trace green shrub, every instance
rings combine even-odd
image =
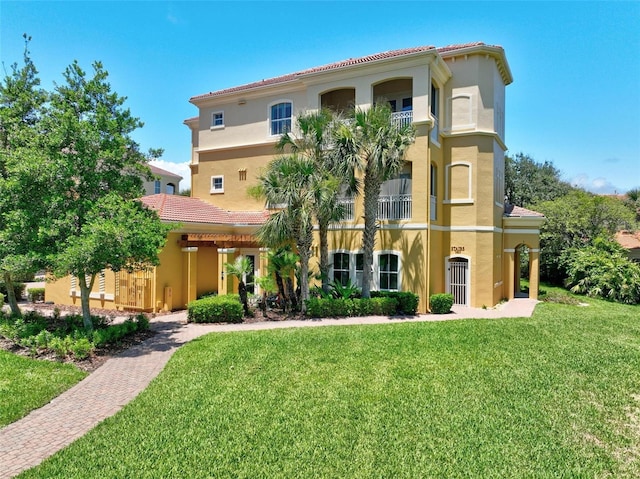
[[[453,305],[454,299],[453,295],[448,293],[440,293],[431,295],[430,300],[430,304],[432,313],[437,314],[445,314],[450,312]]]
[[[241,323],[243,319],[243,308],[236,295],[227,295],[223,296],[211,297],[193,301],[188,304],[188,322],[205,323],[214,322],[212,323],[220,322]]]
[[[387,298],[379,297],[366,299],[362,298],[347,299],[341,298],[311,298],[306,301],[307,309],[306,315],[314,318],[331,317],[348,317],[374,315],[382,315],[389,316],[395,314],[398,303],[397,299],[388,297]]]
[[[68,335],[64,337],[54,337],[50,342],[49,347],[53,350],[57,357],[62,359],[68,357],[73,340],[71,336]]]
[[[84,359],[88,357],[94,350],[94,345],[85,337],[73,340],[69,346],[69,349],[76,359]]]
[[[14,282],[13,285],[14,292],[17,300],[21,300],[23,298],[26,285],[20,282]],[[6,299],[7,295],[7,290],[6,286],[4,282],[0,282],[0,292]]]
[[[640,265],[634,263],[629,260],[624,249],[614,241],[607,239],[597,238],[593,245],[569,250],[563,255],[563,260],[567,267],[567,277],[564,285],[573,292],[616,302],[628,304],[640,304]]]
[[[4,294],[0,293],[0,307],[1,309],[4,305]]]
[[[137,330],[140,331],[145,331],[149,330],[150,326],[150,321],[146,314],[142,313],[137,314],[134,319],[137,324]]]
[[[417,311],[419,299],[419,296],[411,292],[387,291],[371,291],[371,298],[384,297],[396,298],[398,304],[396,313],[402,315],[415,315]]]
[[[27,296],[29,301],[33,303],[35,302],[42,301],[42,303],[45,299],[45,288],[32,288],[27,291]]]

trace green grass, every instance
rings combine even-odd
[[[154,478],[163,477],[206,478],[347,478],[640,477],[640,308],[590,300],[588,307],[540,303],[533,318],[295,329],[208,335],[179,349],[160,376],[133,402],[66,449],[19,477],[28,478]]]
[[[32,410],[40,407],[84,378],[87,374],[72,365],[32,359],[16,355],[0,349],[0,428],[26,415]]]

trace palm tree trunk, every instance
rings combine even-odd
[[[21,317],[21,311],[18,305],[17,300],[15,293],[14,285],[13,281],[11,277],[11,272],[5,271],[3,276],[5,285],[7,292],[7,301],[10,307],[12,315],[17,317]]]
[[[363,251],[363,273],[362,298],[370,298],[370,294],[372,278],[373,260],[373,252],[375,245],[375,238],[378,227],[377,223],[378,205],[380,186],[380,182],[371,181],[368,184],[365,180],[364,197],[364,225],[362,249]]]
[[[329,289],[329,264],[328,241],[328,224],[323,223],[319,223],[320,254],[320,270],[322,286],[323,293],[328,293]]]
[[[273,274],[275,274],[276,283],[278,288],[278,294],[279,298],[278,302],[280,307],[286,312],[287,304],[287,296],[282,275],[277,271]]]
[[[239,281],[238,290],[240,299],[243,306],[244,314],[245,316],[249,316],[250,313],[248,305],[247,291],[246,286],[242,280]]]

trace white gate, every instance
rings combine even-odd
[[[447,260],[447,291],[454,296],[454,304],[459,305],[468,306],[469,302],[469,262],[466,258],[453,258]]]

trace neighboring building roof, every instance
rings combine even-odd
[[[150,164],[148,165],[151,170],[152,174],[157,175],[167,176],[177,178],[183,179],[183,177],[179,175],[174,173],[157,167],[153,165]]]
[[[458,50],[468,50],[476,48],[486,47],[502,51],[502,47],[495,45],[487,45],[482,42],[474,42],[472,43],[458,44],[437,48],[430,46],[422,46],[389,51],[374,54],[358,58],[353,58],[284,75],[221,90],[214,91],[196,96],[190,98],[190,102],[194,103],[200,100],[253,89],[287,82],[294,81],[306,75],[348,67],[356,65],[365,64],[388,59],[431,51],[447,55]]]
[[[504,216],[513,217],[544,217],[543,214],[535,211],[529,210],[525,208],[511,204],[506,204],[505,209]]]
[[[628,250],[635,249],[640,249],[640,231],[635,232],[629,231],[618,231],[615,236],[615,240],[624,248]]]
[[[194,223],[240,225],[258,225],[263,224],[270,214],[266,211],[227,211],[197,198],[175,195],[159,194],[141,197],[141,201],[147,206],[157,212],[162,220],[168,222]]]

